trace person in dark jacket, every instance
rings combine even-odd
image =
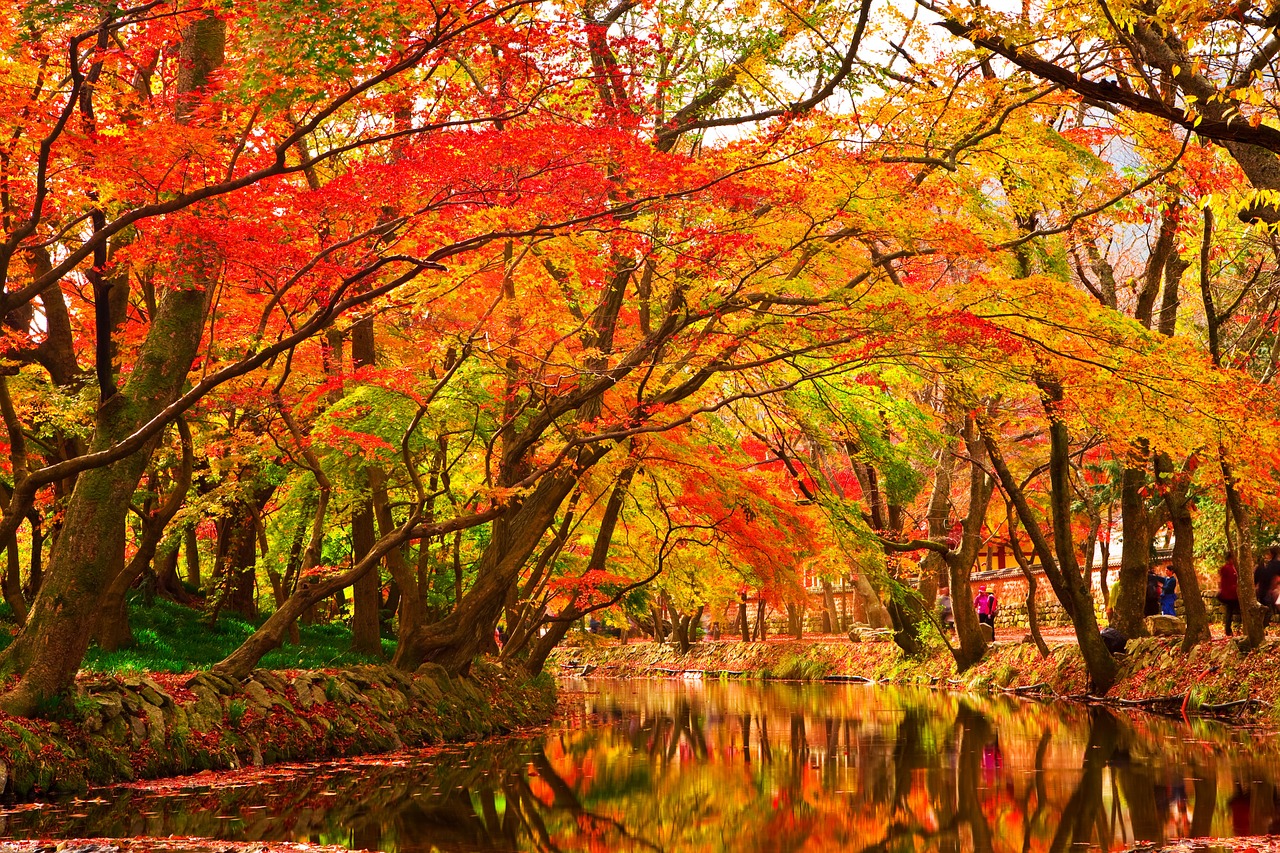
[[[1270,608],[1275,607],[1275,598],[1272,591],[1275,585],[1276,578],[1280,576],[1280,546],[1271,546],[1268,550],[1269,559],[1256,568],[1254,574],[1255,591],[1259,602]]]
[[[1151,568],[1148,572],[1146,584],[1143,615],[1148,616],[1158,615],[1161,611],[1160,601],[1163,590],[1163,579]]]
[[[1126,653],[1127,638],[1117,629],[1109,624],[1099,632],[1105,646],[1112,655],[1122,654]],[[1106,617],[1108,622],[1114,621],[1114,609],[1108,608],[1106,612]]]

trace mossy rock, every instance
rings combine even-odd
[[[415,672],[415,676],[419,678],[428,678],[447,688],[451,683],[451,679],[447,671],[441,665],[431,662],[426,662],[419,666]]]

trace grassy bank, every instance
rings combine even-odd
[[[1042,658],[1031,643],[995,643],[982,663],[960,675],[946,649],[935,649],[922,659],[909,659],[891,642],[851,642],[826,638],[822,640],[776,640],[760,643],[729,641],[699,643],[683,656],[676,647],[645,642],[623,646],[595,643],[556,650],[549,663],[551,668],[592,665],[600,676],[623,677],[669,675],[688,672],[717,676],[811,680],[860,678],[906,684],[941,684],[969,690],[1035,688],[1044,693],[1083,698],[1088,692],[1087,673],[1077,645],[1064,643],[1053,646],[1049,657]],[[1186,656],[1179,649],[1180,638],[1145,638],[1129,642],[1129,654],[1119,657],[1120,677],[1106,699],[1122,703],[1140,703],[1160,709],[1162,705],[1186,706],[1188,711],[1243,700],[1257,700],[1250,710],[1272,722],[1280,722],[1280,670],[1276,666],[1280,641],[1272,639],[1251,655],[1242,655],[1232,641],[1221,639],[1202,644]]]
[[[156,672],[180,673],[206,670],[235,650],[266,619],[249,620],[234,614],[221,614],[216,623],[210,624],[202,611],[157,598],[148,606],[135,599],[130,605],[130,623],[135,641],[118,651],[106,652],[93,646],[82,665],[86,671],[109,674]],[[375,659],[351,652],[351,631],[343,622],[329,624],[299,625],[301,641],[298,645],[287,644],[268,653],[259,664],[263,669],[326,669],[376,663]],[[394,640],[383,639],[385,655],[388,659],[394,651]]]

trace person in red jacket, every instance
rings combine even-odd
[[[1238,596],[1238,573],[1233,554],[1228,554],[1219,570],[1219,587],[1217,596],[1223,607],[1225,636],[1232,636],[1232,622],[1240,618],[1241,613]]]

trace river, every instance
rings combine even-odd
[[[1083,706],[880,686],[661,680],[565,681],[561,716],[548,731],[471,746],[331,763],[276,768],[96,790],[84,798],[0,809],[0,835],[8,838],[190,836],[247,841],[303,841],[391,851],[922,851],[986,851],[1067,850],[1072,844],[1107,850],[1189,836],[1229,836],[1280,831],[1280,748],[1271,737],[1203,721],[1184,722]]]

